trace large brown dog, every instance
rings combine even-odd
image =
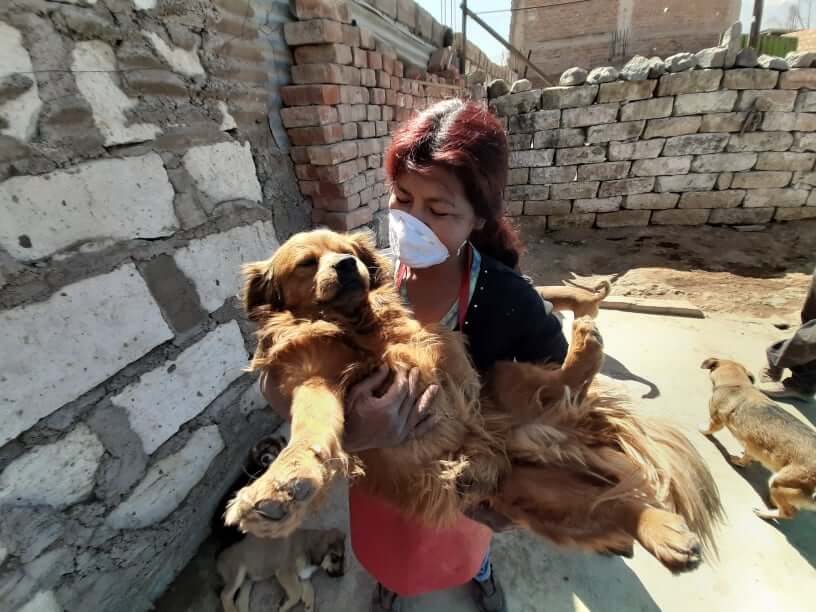
[[[383,496],[430,525],[447,525],[458,519],[462,510],[485,500],[516,523],[560,543],[603,552],[631,554],[635,538],[673,572],[693,568],[700,562],[701,542],[711,543],[712,525],[721,510],[717,489],[699,454],[677,430],[635,416],[620,398],[601,392],[597,384],[590,385],[601,364],[603,349],[591,318],[576,320],[569,354],[561,368],[506,362],[497,363],[482,385],[468,357],[462,335],[439,326],[422,327],[411,315],[392,286],[390,264],[377,255],[368,237],[318,230],[293,236],[269,260],[245,265],[244,305],[251,319],[258,323],[258,346],[250,368],[267,370],[285,395],[292,396],[292,433],[290,443],[263,476],[237,493],[226,513],[226,522],[261,536],[274,537],[294,531],[333,475],[358,474],[358,485]],[[344,397],[348,388],[385,362],[392,369],[418,367],[421,383],[441,386],[430,408],[438,421],[430,432],[393,449],[376,449],[349,456],[343,450]]]
[[[730,456],[733,465],[745,466],[755,460],[774,473],[769,482],[770,500],[776,508],[772,510],[755,510],[756,515],[764,519],[790,519],[800,510],[816,510],[816,432],[785,411],[753,385],[753,376],[739,363],[723,359],[709,358],[702,363],[701,368],[710,370],[713,392],[710,402],[710,421],[701,433],[710,435],[726,427],[742,445],[744,450],[741,456]]]

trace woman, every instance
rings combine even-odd
[[[558,320],[550,313],[532,286],[517,271],[521,242],[503,214],[503,193],[506,183],[508,152],[506,137],[498,121],[482,107],[472,102],[449,100],[436,104],[403,124],[393,138],[384,163],[391,186],[390,213],[390,238],[396,261],[395,284],[421,323],[442,323],[465,333],[473,362],[481,373],[500,360],[563,362],[568,347]],[[351,541],[358,560],[379,582],[372,600],[372,612],[400,610],[399,597],[454,587],[472,580],[475,601],[482,612],[505,612],[504,595],[491,569],[489,545],[495,517],[477,509],[450,529],[429,528],[414,521],[390,503],[366,493],[364,482],[350,488]],[[417,390],[415,373],[398,372],[391,387],[380,397],[373,394],[389,373],[384,369],[353,388],[348,395],[344,445],[348,451],[395,446],[433,426],[423,410],[437,389]],[[274,385],[261,383],[270,405],[281,406]]]

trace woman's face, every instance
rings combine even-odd
[[[456,255],[458,249],[468,238],[474,229],[480,229],[484,224],[484,220],[476,216],[472,207],[466,198],[463,186],[455,174],[442,167],[434,167],[422,174],[407,170],[400,174],[394,182],[389,203],[389,208],[403,211],[417,218],[430,227],[452,255]]]

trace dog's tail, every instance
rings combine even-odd
[[[599,302],[607,298],[611,291],[611,284],[609,280],[603,280],[596,284],[594,288],[581,285],[570,279],[564,279],[565,283],[580,289],[595,293]]]
[[[653,498],[666,509],[676,512],[684,518],[690,529],[700,537],[707,551],[716,554],[713,529],[723,518],[723,511],[717,486],[702,457],[686,437],[676,427],[654,419],[638,415],[630,410],[625,399],[605,385],[599,392],[597,385],[591,393],[592,419],[596,425],[595,435],[614,438],[626,458],[638,469],[633,473],[630,466],[628,477],[621,480],[604,498],[613,499],[648,491]],[[604,461],[608,462],[610,458],[605,456]]]

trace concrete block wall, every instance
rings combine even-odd
[[[372,228],[381,246],[387,244],[387,214],[388,189],[382,164],[393,130],[414,112],[445,98],[471,95],[462,77],[447,78],[414,68],[408,69],[396,53],[374,37],[371,32],[353,25],[349,3],[335,0],[296,0],[294,4],[299,20],[285,25],[285,37],[293,52],[292,84],[281,89],[285,107],[280,114],[292,144],[291,153],[302,194],[312,202],[312,223],[343,231],[364,227]],[[410,26],[417,14],[412,1],[395,4],[399,23]],[[472,89],[484,98],[484,86],[480,82]],[[385,3],[375,3],[385,13],[391,15]]]
[[[748,225],[816,218],[816,171],[816,68],[767,69],[759,67],[703,68],[698,64],[710,56],[702,51],[697,57],[689,54],[690,68],[647,79],[648,66],[636,80],[614,80],[618,72],[606,73],[605,82],[538,89],[494,98],[488,104],[506,125],[511,149],[509,183],[504,196],[509,214],[538,217],[548,230],[574,226],[612,227],[653,225]],[[810,63],[808,56],[791,59]],[[726,49],[719,53],[721,67]]]
[[[265,409],[253,378],[243,371],[254,344],[252,328],[242,319],[237,297],[240,263],[269,256],[284,237],[310,224],[308,203],[300,195],[280,114],[280,85],[289,81],[291,57],[280,26],[291,19],[286,1],[230,0],[171,2],[15,0],[0,7],[0,408],[0,610],[145,611],[191,557],[212,526],[220,499],[239,474],[250,446],[278,423]]]

